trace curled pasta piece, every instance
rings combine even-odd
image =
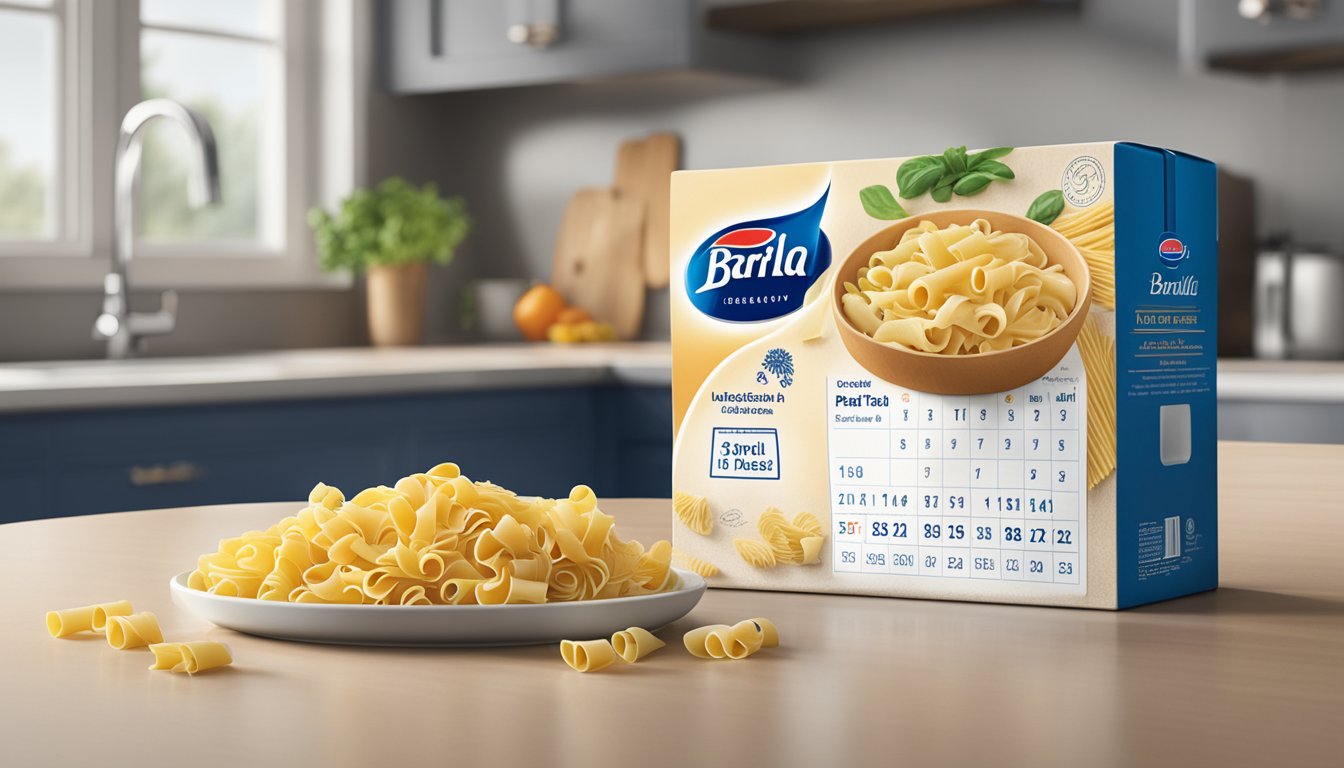
[[[712,519],[709,512],[708,502],[705,497],[682,492],[675,492],[673,498],[673,506],[676,517],[692,532],[702,535],[708,535],[712,530]]]
[[[106,627],[106,639],[111,647],[118,650],[126,650],[163,642],[163,636],[155,615],[149,611],[127,615],[115,615],[109,617]]]
[[[190,642],[179,642],[157,643],[149,645],[149,649],[154,655],[154,663],[148,668],[152,670],[169,670],[173,672],[184,672],[192,675],[232,664],[233,659],[229,647],[222,642],[210,641],[194,641]]]
[[[74,608],[47,612],[45,618],[48,631],[53,638],[63,638],[80,632],[91,631],[99,632],[104,631],[109,616],[118,615],[130,615],[133,611],[130,601],[121,600]]]
[[[739,538],[734,540],[734,547],[740,558],[751,566],[758,568],[772,568],[779,564],[771,547],[764,542],[755,540]]]
[[[562,657],[567,665],[579,672],[592,672],[601,670],[611,665],[618,657],[611,643],[604,639],[584,641],[562,640],[560,645]]]
[[[766,619],[747,619],[731,626],[722,624],[699,627],[688,632],[683,636],[683,642],[688,651],[698,658],[739,660],[751,656],[762,648],[778,645],[778,633],[773,624]]]
[[[749,620],[758,628],[762,635],[762,647],[767,648],[777,647],[779,644],[779,635],[777,627],[771,620],[761,617],[757,617]]]
[[[708,642],[710,634],[719,631],[725,631],[731,629],[728,625],[708,625],[692,629],[683,635],[683,643],[688,652],[699,658],[706,659],[718,658],[711,655]]]
[[[625,630],[614,633],[610,642],[615,653],[626,663],[632,663],[665,646],[664,642],[645,629],[638,627],[631,627]]]
[[[674,550],[673,554],[684,567],[706,579],[708,579],[718,575],[720,568],[709,562],[678,550]]]

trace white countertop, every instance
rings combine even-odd
[[[1218,361],[1218,398],[1220,402],[1266,402],[1289,403],[1344,404],[1344,361],[1281,361],[1246,359],[1226,359]]]
[[[117,361],[99,360],[0,364],[0,411],[52,410],[371,395],[420,392],[587,385],[610,383],[662,386],[670,385],[670,345],[665,342],[562,346],[546,344],[401,348],[338,348],[268,352],[193,358],[152,358]]]

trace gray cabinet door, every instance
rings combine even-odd
[[[388,87],[394,92],[407,93],[482,89],[559,82],[601,76],[663,70],[688,66],[692,46],[690,39],[695,4],[689,0],[385,0],[382,9],[382,58]],[[510,26],[553,21],[558,25],[559,38],[546,48],[510,41]]]

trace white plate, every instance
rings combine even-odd
[[[398,646],[491,646],[553,643],[563,639],[587,639],[605,637],[634,625],[652,630],[683,617],[696,605],[708,586],[703,578],[689,571],[672,568],[674,584],[668,591],[649,595],[589,601],[533,605],[391,606],[292,603],[223,596],[188,588],[189,571],[176,575],[169,583],[174,602],[194,614],[217,625],[245,633],[280,639],[331,644]]]

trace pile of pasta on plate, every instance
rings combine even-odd
[[[320,483],[312,490],[307,507],[264,530],[221,541],[218,551],[201,556],[187,583],[190,588],[227,596],[305,603],[400,605],[529,604],[602,599],[656,593],[671,586],[671,544],[660,540],[646,550],[638,541],[623,541],[614,533],[614,518],[600,510],[593,489],[580,484],[564,499],[525,497],[491,483],[470,481],[455,464],[445,463],[387,486],[365,489],[347,501],[340,490]]]

